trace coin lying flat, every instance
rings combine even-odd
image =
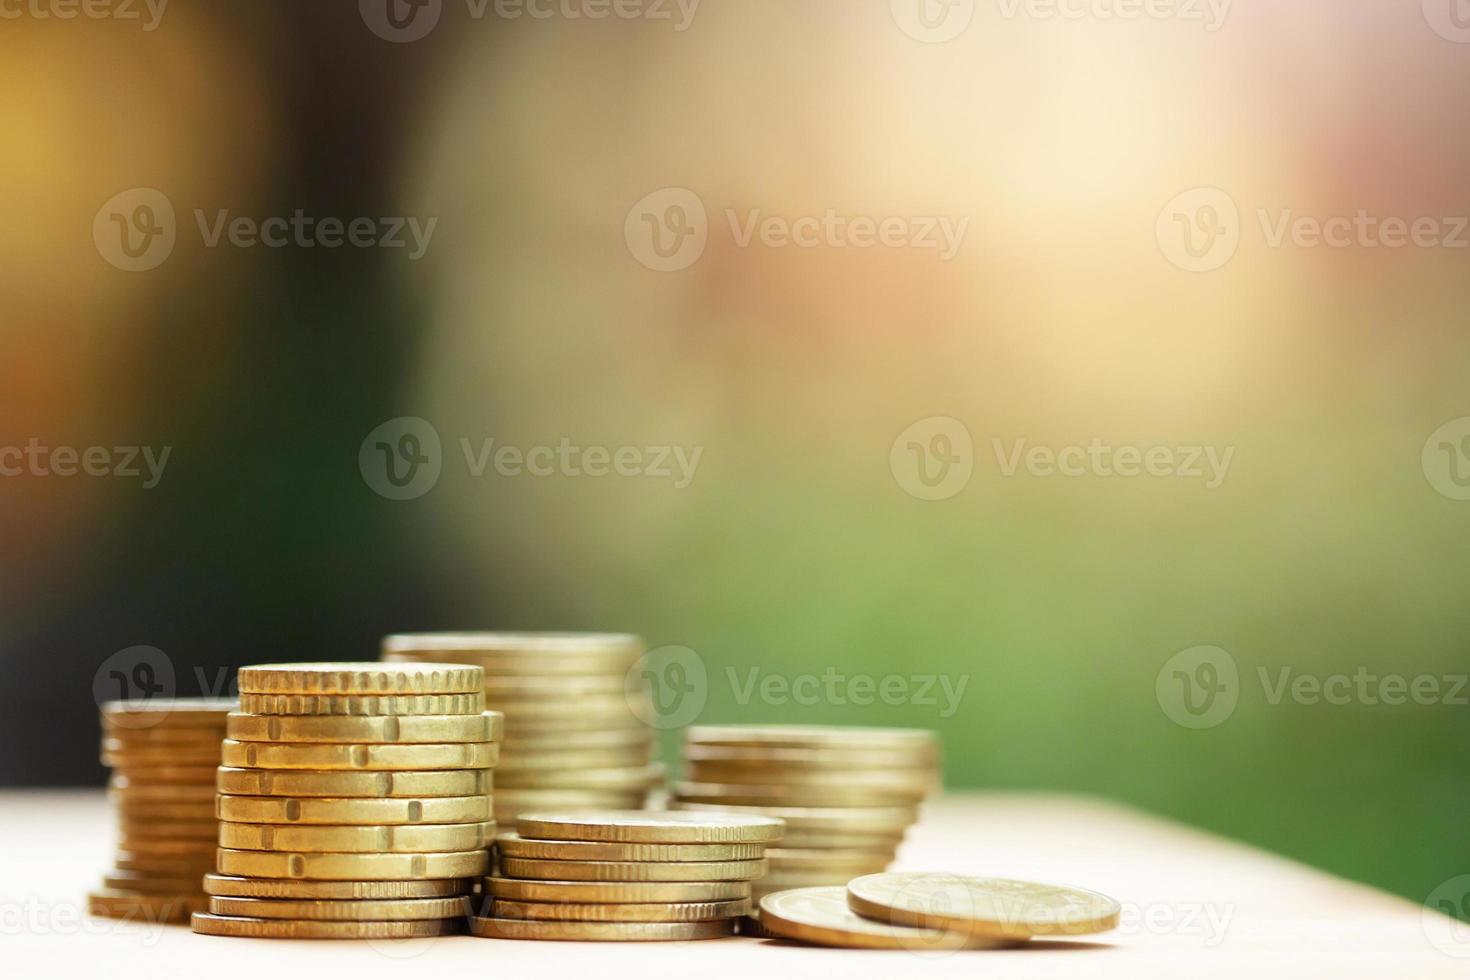
[[[200,856],[207,858],[211,855],[215,847],[215,842],[209,839],[187,838],[182,839],[168,838],[152,838],[123,836],[118,839],[117,848],[136,856],[161,857],[177,857],[186,858]]]
[[[916,804],[922,800],[926,791],[889,788],[834,785],[828,786],[808,786],[792,784],[720,784],[681,782],[676,785],[674,791],[681,800],[742,805],[762,805],[827,807]]]
[[[860,916],[848,907],[846,887],[828,886],[774,892],[761,899],[759,924],[761,929],[778,937],[833,947],[921,951],[964,948],[981,949],[1015,945],[1015,941],[968,935],[964,933],[897,925]]]
[[[673,811],[656,812],[631,810],[575,813],[529,813],[521,816],[516,829],[520,836],[527,839],[645,843],[756,843],[778,840],[784,828],[782,820],[763,816]]]
[[[773,867],[778,867],[783,870],[810,870],[851,872],[851,877],[884,870],[890,858],[886,853],[857,850],[827,849],[802,849],[781,847],[768,849],[767,854]]]
[[[324,663],[290,663],[241,667],[238,673],[239,690],[244,694],[373,695],[427,695],[480,692],[483,684],[483,671],[477,666],[412,663],[388,665],[377,663]]]
[[[750,900],[745,898],[728,901],[699,903],[632,903],[608,904],[543,903],[503,900],[492,901],[493,916],[497,918],[533,920],[620,922],[697,922],[728,918],[746,914],[751,908]]]
[[[210,873],[202,877],[203,890],[209,895],[294,900],[351,901],[420,899],[425,898],[450,898],[469,894],[470,882],[466,879],[385,880],[378,881],[344,880],[331,881],[315,880],[289,880],[232,876]]]
[[[362,798],[471,796],[484,794],[492,789],[490,771],[484,770],[347,772],[343,771],[282,771],[220,767],[217,773],[217,787],[220,794],[243,796],[324,797]]]
[[[495,819],[512,826],[523,813],[556,810],[601,812],[611,810],[632,810],[637,812],[647,797],[647,790],[611,791],[509,788],[497,790],[495,794]]]
[[[509,760],[517,756],[528,757],[542,753],[584,752],[637,750],[652,751],[654,741],[647,726],[640,724],[587,730],[577,730],[564,728],[518,734],[513,743],[509,741],[502,746],[502,758]]]
[[[765,874],[769,867],[764,859],[716,862],[628,862],[544,860],[502,857],[500,861],[501,874],[506,877],[559,881],[738,881],[753,880]]]
[[[192,821],[213,820],[215,815],[214,786],[204,787],[196,801],[135,801],[125,794],[114,791],[112,795],[120,819],[146,821]]]
[[[683,754],[686,762],[716,764],[733,768],[777,769],[783,771],[907,770],[936,764],[937,759],[937,743],[930,743],[920,750],[857,748],[789,748],[783,747],[714,745],[691,743],[685,746]]]
[[[663,783],[666,769],[659,763],[653,764],[623,768],[558,770],[548,771],[529,769],[497,770],[499,785],[507,789],[524,788],[555,787],[561,789],[617,790],[647,789]]]
[[[479,769],[494,766],[498,757],[498,746],[494,743],[404,744],[325,744],[303,743],[284,744],[245,742],[227,739],[220,746],[220,764],[229,767],[304,770],[361,770],[370,771]]]
[[[426,937],[451,934],[462,930],[461,919],[388,921],[312,921],[281,919],[256,919],[195,912],[190,920],[194,933],[207,935],[265,938],[318,939],[386,939]]]
[[[104,756],[102,762],[123,772],[130,785],[139,786],[166,784],[207,785],[212,781],[218,761],[217,757],[207,764],[189,765],[171,765],[154,762],[146,765],[123,762],[114,757]]]
[[[258,715],[392,716],[397,715],[478,715],[485,711],[484,693],[427,695],[307,695],[285,694],[242,694],[239,708],[243,713]]]
[[[201,875],[174,877],[164,877],[148,873],[121,871],[115,871],[103,876],[103,889],[110,892],[138,893],[171,897],[188,896],[197,897],[201,886]]]
[[[160,699],[112,701],[101,704],[101,719],[106,730],[131,730],[160,727],[181,728],[216,728],[221,724],[224,714],[239,709],[238,703],[231,699]]]
[[[262,824],[235,824],[226,822],[219,825],[218,843],[220,847],[246,850],[343,853],[395,853],[467,851],[487,847],[496,832],[494,822],[438,825],[342,826],[285,826]]]
[[[208,911],[217,915],[234,917],[328,921],[400,921],[453,918],[471,914],[471,899],[466,896],[435,898],[376,900],[302,900],[214,896],[208,900]]]
[[[151,838],[177,840],[214,840],[217,834],[217,821],[213,819],[203,820],[179,821],[148,820],[123,816],[118,819],[118,826],[121,836],[125,838]]]
[[[653,744],[645,740],[627,746],[575,751],[550,751],[518,745],[510,751],[502,750],[495,768],[503,779],[508,774],[523,772],[530,773],[544,773],[548,778],[557,779],[563,771],[597,769],[618,769],[647,766],[653,754]]]
[[[687,765],[686,776],[690,782],[704,784],[721,784],[740,787],[778,784],[784,787],[823,789],[829,787],[857,791],[889,792],[906,799],[919,799],[939,787],[937,771],[923,769],[905,772],[896,770],[832,770],[806,769],[784,770],[771,767],[731,767],[725,763],[695,762]]]
[[[114,866],[121,871],[138,872],[175,878],[196,877],[210,870],[213,862],[206,856],[153,856],[117,850],[114,855]]]
[[[88,892],[88,913],[94,916],[135,920],[151,923],[188,921],[190,914],[203,908],[205,902],[191,894],[172,895],[106,890]]]
[[[631,882],[551,881],[489,877],[483,883],[485,894],[503,900],[545,903],[616,904],[627,903],[695,903],[731,901],[750,897],[750,885],[747,881],[689,882]]]
[[[461,878],[481,875],[487,870],[489,861],[488,850],[429,853],[308,853],[221,849],[217,851],[217,867],[220,874],[249,877],[286,879],[292,878],[356,881],[400,879]]]
[[[912,806],[811,807],[744,805],[676,800],[670,804],[680,811],[755,814],[778,818],[785,822],[787,831],[799,831],[853,833],[877,833],[900,834],[918,820],[918,809]]]
[[[488,659],[500,656],[525,658],[540,663],[543,671],[556,672],[565,656],[600,657],[611,661],[636,660],[643,650],[642,639],[632,634],[604,633],[530,633],[504,632],[452,633],[391,634],[382,640],[383,654],[442,654],[471,653]]]
[[[703,922],[659,923],[579,922],[472,917],[468,920],[471,935],[489,938],[566,941],[675,941],[722,938],[734,934],[733,920],[728,919]]]
[[[816,749],[828,748],[851,751],[866,748],[891,751],[910,750],[925,752],[937,748],[937,739],[932,731],[919,729],[849,727],[845,726],[759,725],[704,725],[687,728],[684,736],[688,744],[724,746],[749,746],[773,748]]]
[[[513,831],[497,836],[495,842],[500,856],[552,860],[622,861],[626,862],[715,861],[747,860],[762,858],[766,852],[765,844],[752,843],[664,844],[536,840],[522,838]]]
[[[227,719],[227,737],[240,741],[326,743],[365,743],[369,744],[497,742],[502,738],[504,717],[500,712],[487,711],[476,715],[418,715],[362,717],[330,716],[325,717],[272,715],[266,716],[231,713]]]
[[[170,766],[215,765],[219,763],[220,741],[217,733],[211,732],[209,738],[186,743],[128,743],[115,738],[102,739],[100,757],[105,766]]]
[[[860,915],[898,924],[932,928],[937,927],[974,936],[1023,939],[1038,935],[1081,935],[1109,930],[1117,926],[1121,908],[1115,900],[1092,891],[1005,879],[986,878],[940,873],[885,873],[859,877],[847,884],[847,904]]]
[[[390,798],[354,799],[263,797],[221,795],[217,799],[217,814],[220,819],[236,823],[253,823],[287,825],[399,825],[481,823],[491,820],[491,797],[487,795],[414,799]],[[212,821],[209,825],[211,839],[217,832]]]
[[[483,687],[488,698],[493,701],[502,696],[509,698],[543,698],[555,700],[593,695],[623,695],[624,679],[621,673],[582,675],[564,675],[556,673],[534,675],[514,674],[486,674]]]

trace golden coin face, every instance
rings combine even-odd
[[[307,899],[285,899],[215,896],[208,899],[208,911],[216,915],[237,917],[318,921],[399,921],[444,919],[467,916],[472,912],[469,896],[429,898],[339,901]]]
[[[217,852],[217,872],[226,875],[266,878],[359,881],[402,879],[462,878],[481,875],[487,870],[489,854],[486,850],[432,853],[315,853],[241,850],[220,848]]]
[[[490,821],[492,811],[491,797],[487,795],[414,799],[355,799],[248,797],[223,795],[216,798],[219,819],[237,823],[253,823],[287,825],[397,825],[478,823]],[[209,835],[214,836],[216,831],[211,821]]]
[[[721,861],[758,859],[766,855],[765,844],[751,843],[663,844],[529,840],[511,832],[497,836],[495,843],[500,856],[553,860],[631,861]]]
[[[484,879],[483,887],[486,895],[505,900],[544,903],[616,904],[629,903],[688,903],[732,901],[751,897],[750,883],[745,881],[697,882],[634,882],[546,881],[492,877]]]
[[[905,925],[944,929],[972,936],[1023,939],[1038,935],[1083,935],[1115,928],[1121,910],[1117,901],[1092,891],[1005,879],[985,878],[942,873],[885,873],[859,877],[847,884],[848,905],[860,915]]]
[[[472,882],[468,879],[386,880],[375,881],[347,880],[330,881],[254,878],[209,873],[202,876],[202,888],[208,895],[295,900],[354,901],[429,898],[449,898],[470,894]]]
[[[567,922],[497,918],[470,917],[469,928],[472,935],[490,938],[563,941],[676,941],[719,938],[734,935],[733,921],[728,919],[705,922],[667,923]]]
[[[925,929],[898,925],[861,917],[848,907],[846,888],[840,885],[779,891],[764,896],[760,902],[760,926],[772,935],[821,945],[850,948],[901,949],[919,951],[970,948],[992,948],[1014,944],[1008,941],[971,936],[939,929]]]
[[[731,725],[710,726],[691,726],[685,733],[685,742],[691,745],[777,747],[797,749],[845,749],[851,751],[863,749],[929,751],[937,750],[938,738],[934,732],[920,729],[874,728],[832,726]]]
[[[824,807],[913,805],[922,801],[926,791],[880,787],[832,785],[828,786],[806,786],[791,784],[727,784],[685,782],[675,784],[674,792],[679,799],[687,801],[762,806],[807,806]]]
[[[312,939],[390,939],[423,937],[450,934],[462,931],[462,920],[458,919],[359,922],[353,921],[318,921],[237,917],[198,912],[191,917],[191,927],[195,933],[207,935],[266,938]]]
[[[281,744],[237,741],[228,738],[221,745],[221,764],[230,767],[276,769],[325,770],[364,770],[368,771],[482,769],[494,766],[498,758],[498,746],[494,743],[407,744]]]
[[[427,695],[480,692],[483,682],[483,672],[478,666],[416,663],[398,664],[366,663],[324,663],[290,663],[241,667],[238,673],[239,688],[242,694],[379,695]]]
[[[630,862],[547,860],[501,857],[500,870],[504,877],[560,881],[669,881],[748,881],[761,877],[769,869],[765,859],[716,862]]]
[[[727,901],[702,903],[634,903],[610,904],[545,903],[499,900],[491,902],[494,918],[535,920],[625,922],[694,922],[724,919],[747,913],[752,905],[748,898]]]
[[[220,847],[246,850],[269,851],[359,853],[398,853],[467,851],[487,847],[494,837],[495,823],[489,822],[445,825],[339,826],[283,826],[279,825],[220,823],[217,843]]]
[[[88,911],[90,915],[152,923],[167,922],[172,923],[188,921],[190,914],[205,908],[205,899],[193,894],[172,895],[106,890],[88,893]]]
[[[660,843],[760,843],[779,839],[785,826],[781,820],[764,816],[698,812],[625,810],[563,813],[550,812],[523,814],[516,827],[520,836],[526,839]]]
[[[555,770],[516,769],[507,771],[497,770],[499,785],[507,789],[524,787],[529,788],[553,786],[566,789],[619,790],[648,789],[661,784],[667,772],[661,763],[622,768]]]
[[[342,771],[269,770],[219,767],[216,784],[220,794],[243,796],[322,797],[361,798],[467,796],[482,795],[492,789],[491,771],[475,769],[419,772],[407,771],[352,772]]]
[[[461,693],[455,694],[399,695],[320,695],[298,694],[242,694],[239,710],[246,714],[296,716],[381,716],[482,714],[485,709],[483,693]]]
[[[901,833],[918,820],[918,808],[911,806],[840,807],[808,807],[744,805],[676,800],[671,801],[671,806],[681,811],[698,812],[719,812],[757,814],[778,818],[784,821],[788,832],[795,831],[854,833]]]
[[[238,741],[304,743],[361,743],[384,744],[415,743],[499,742],[502,737],[504,716],[498,712],[483,712],[477,715],[417,715],[368,717],[258,716],[236,712],[227,717],[227,736]]]

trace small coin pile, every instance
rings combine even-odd
[[[782,821],[762,816],[642,811],[526,813],[517,821],[517,831],[497,838],[498,875],[484,879],[484,915],[470,920],[470,932],[488,938],[604,941],[706,940],[734,934],[736,919],[751,909],[751,882],[766,872],[765,847],[781,838]]]
[[[1078,936],[1109,930],[1117,926],[1121,910],[1117,901],[1092,891],[1004,879],[984,878],[939,872],[874,874],[856,878],[845,886],[813,887],[770,893],[761,900],[760,926],[764,934],[821,945],[852,948],[905,949],[912,951],[1003,948],[1019,945],[1036,936]]]
[[[206,900],[201,884],[203,875],[212,870],[217,824],[214,813],[214,772],[220,761],[220,744],[228,713],[237,706],[234,701],[211,699],[111,701],[101,707],[102,732],[101,761],[114,770],[108,787],[117,812],[119,838],[114,870],[104,876],[102,889],[88,894],[90,914],[155,922],[185,922],[193,911],[203,908]]]
[[[491,779],[498,752],[502,717],[483,710],[482,672],[475,666],[307,663],[247,667],[240,669],[241,710],[228,716],[217,776],[218,843],[217,872],[204,876],[209,910],[191,916],[195,933],[278,938],[408,938],[460,931],[475,879],[487,870],[494,829]]]
[[[783,889],[842,884],[857,876],[885,870],[892,861],[908,827],[917,820],[919,803],[940,784],[939,745],[936,734],[925,730],[804,726],[730,726],[691,726],[685,736],[686,781],[677,784],[671,806],[682,811],[760,814],[782,818],[787,826],[780,846],[768,850],[770,873],[754,885],[755,898]]]
[[[381,655],[389,663],[469,663],[483,668],[486,706],[504,713],[506,735],[496,773],[495,818],[510,827],[520,813],[533,810],[644,808],[650,790],[664,782],[665,771],[653,758],[657,733],[642,720],[653,716],[647,687],[640,683],[629,687],[627,675],[644,652],[639,637],[623,634],[518,633],[398,634],[384,638]]]

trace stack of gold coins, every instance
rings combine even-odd
[[[517,821],[517,832],[501,836],[496,843],[499,875],[484,880],[482,916],[471,918],[471,933],[487,938],[610,941],[650,941],[718,938],[734,933],[735,919],[751,910],[751,882],[766,872],[765,848],[781,838],[782,821],[762,816],[641,811],[527,813]]]
[[[486,704],[505,715],[506,736],[496,775],[496,820],[511,827],[519,813],[531,810],[622,809],[645,807],[649,791],[664,782],[664,768],[653,760],[657,733],[643,720],[653,716],[646,684],[628,685],[627,675],[643,653],[641,639],[625,634],[475,633],[467,634],[404,634],[383,639],[383,660],[395,663],[472,663],[483,668]]]
[[[917,819],[919,803],[940,783],[939,746],[936,734],[925,730],[802,726],[696,726],[685,730],[686,781],[677,784],[672,805],[677,810],[763,814],[784,819],[787,830],[779,848],[769,850],[770,873],[754,887],[755,898],[774,891],[810,886],[841,885],[858,876],[885,870],[894,858],[907,828]]]
[[[229,716],[218,775],[218,873],[205,876],[210,910],[191,917],[195,933],[284,938],[407,938],[461,930],[475,878],[487,870],[494,831],[491,777],[497,756],[502,717],[483,710],[482,671],[472,665],[268,664],[240,669],[241,711]]]
[[[109,787],[117,812],[120,835],[115,869],[103,878],[103,889],[89,894],[89,911],[95,915],[158,922],[183,922],[206,904],[201,877],[212,869],[217,825],[213,807],[215,767],[219,764],[226,717],[237,703],[213,698],[108,702],[102,706],[101,762],[114,769]]]

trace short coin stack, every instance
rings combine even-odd
[[[807,726],[731,726],[693,726],[685,732],[686,781],[677,785],[672,806],[679,810],[760,814],[782,818],[787,828],[780,846],[769,851],[770,874],[755,884],[755,899],[774,891],[810,886],[841,885],[858,876],[887,869],[908,827],[917,819],[919,803],[940,783],[939,744],[935,734],[925,730]]]
[[[114,769],[108,789],[117,809],[120,834],[115,869],[103,878],[103,889],[89,894],[89,911],[95,915],[158,922],[184,922],[207,901],[201,885],[203,875],[212,869],[217,825],[214,813],[214,773],[219,761],[227,714],[237,706],[234,701],[211,699],[113,701],[102,705],[102,762]]]
[[[641,683],[629,689],[626,675],[643,654],[641,639],[627,634],[557,633],[396,634],[383,639],[383,660],[394,663],[470,663],[483,668],[486,705],[505,714],[506,737],[497,771],[496,820],[511,827],[519,813],[531,810],[643,808],[650,790],[664,782],[664,767],[652,761],[657,733],[641,719],[652,717],[647,690]]]
[[[240,669],[241,711],[229,716],[218,776],[218,873],[205,876],[210,911],[191,917],[195,933],[278,938],[406,938],[460,931],[475,877],[486,872],[493,833],[491,775],[497,756],[501,717],[483,710],[481,670],[470,665],[269,664]]]
[[[496,841],[500,875],[484,880],[483,917],[471,918],[471,933],[487,938],[610,941],[688,940],[733,935],[736,917],[748,914],[751,907],[751,882],[766,871],[765,847],[780,838],[783,826],[780,820],[758,816],[637,811],[523,814],[516,831]]]

